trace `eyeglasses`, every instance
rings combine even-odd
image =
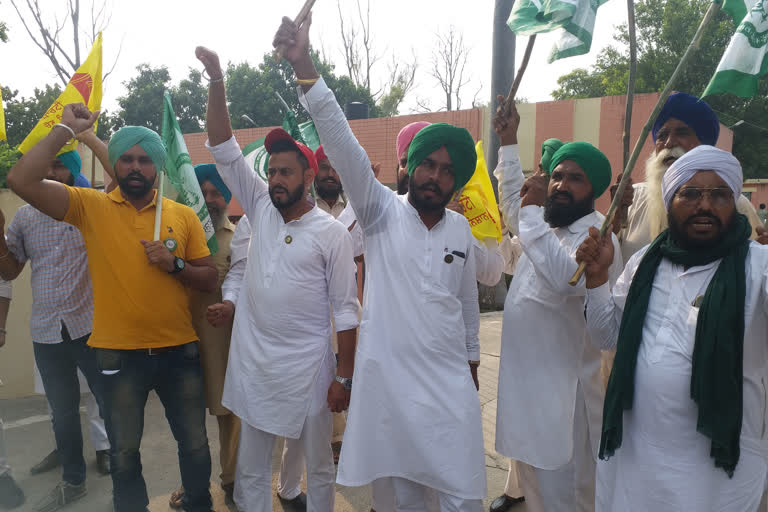
[[[724,206],[730,204],[733,198],[733,193],[731,189],[726,187],[703,188],[693,187],[686,187],[678,190],[676,194],[679,199],[685,203],[694,204],[698,203],[705,194],[709,198],[712,204],[716,206]]]

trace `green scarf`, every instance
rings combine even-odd
[[[622,443],[623,411],[632,408],[637,355],[642,339],[642,332],[656,271],[663,258],[688,267],[702,266],[722,258],[705,294],[698,314],[692,363],[691,397],[698,406],[697,431],[711,439],[711,453],[716,467],[722,467],[731,478],[739,458],[742,417],[744,315],[746,288],[745,260],[748,252],[751,227],[745,215],[736,214],[733,225],[719,245],[709,249],[688,251],[677,246],[667,230],[661,233],[648,248],[635,273],[627,296],[618,338],[617,351],[604,402],[602,433],[599,455],[602,460],[612,456]]]

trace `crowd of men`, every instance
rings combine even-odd
[[[62,480],[35,508],[53,512],[86,495],[78,371],[87,379],[108,437],[99,468],[112,477],[114,511],[145,512],[149,502],[139,451],[148,392],[157,393],[178,446],[181,486],[171,494],[170,505],[190,512],[211,511],[211,460],[204,410],[217,417],[220,443],[221,488],[242,512],[269,512],[275,491],[286,509],[325,512],[334,510],[335,484],[372,487],[372,508],[378,512],[423,511],[480,512],[487,487],[477,368],[480,362],[478,282],[493,285],[506,273],[514,274],[504,307],[495,448],[511,461],[506,489],[490,506],[491,512],[504,512],[524,501],[529,511],[757,511],[768,481],[768,343],[768,239],[761,219],[743,194],[741,164],[729,153],[716,148],[720,122],[705,102],[682,92],[670,96],[653,128],[654,151],[646,163],[645,179],[620,197],[627,210],[605,237],[597,231],[604,220],[594,201],[612,188],[609,158],[588,142],[545,140],[537,172],[525,179],[518,151],[519,114],[502,96],[493,123],[501,142],[496,170],[505,240],[476,240],[455,198],[476,170],[476,151],[468,130],[443,123],[414,122],[401,130],[395,148],[399,163],[396,192],[383,185],[330,90],[315,69],[309,50],[310,16],[300,27],[285,17],[273,41],[294,70],[300,102],[314,122],[322,145],[315,153],[281,128],[267,134],[268,179],[265,183],[247,163],[231,129],[221,65],[215,52],[199,46],[195,52],[210,79],[206,120],[211,163],[194,168],[214,224],[219,250],[211,256],[201,223],[190,208],[158,196],[153,184],[167,156],[159,134],[140,126],[123,126],[105,145],[92,134],[98,114],[77,103],[65,106],[60,124],[20,159],[7,178],[10,188],[26,201],[0,239],[0,277],[10,282],[30,260],[34,301],[31,323],[35,359],[50,406]],[[74,136],[94,150],[114,184],[104,192],[78,185],[80,158],[59,150]],[[5,461],[0,436],[0,506],[18,506],[25,500]],[[278,488],[272,489],[272,455],[277,437],[285,438]],[[227,205],[234,196],[246,213],[234,226],[227,217]],[[0,324],[4,325],[11,290],[0,288]],[[574,287],[567,283],[581,262],[587,271]],[[162,201],[160,240],[153,240],[156,212]],[[300,491],[305,467],[307,493]]]

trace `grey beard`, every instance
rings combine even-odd
[[[668,225],[666,206],[663,200],[661,187],[663,177],[669,166],[663,161],[671,155],[678,158],[685,153],[679,146],[671,149],[665,149],[658,153],[652,153],[647,160],[645,169],[647,192],[646,196],[648,216],[648,225],[650,240],[654,240]]]

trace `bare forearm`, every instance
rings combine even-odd
[[[214,292],[216,288],[218,275],[215,267],[207,266],[196,266],[187,264],[182,271],[174,275],[186,286],[193,289],[204,292]]]
[[[300,80],[307,80],[320,77],[309,54],[306,54],[302,59],[293,64],[294,71],[297,79]],[[304,93],[308,92],[314,84],[302,84],[301,86]]]
[[[206,117],[207,130],[210,145],[215,146],[229,140],[232,136],[232,131],[228,108],[226,102],[226,93],[223,80],[214,82],[212,76],[212,81],[209,86],[208,103]]]
[[[114,170],[109,160],[107,144],[97,137],[95,133],[89,130],[86,134],[78,135],[80,139],[95,155],[101,164],[105,172],[114,183],[116,180]]]
[[[19,262],[14,255],[10,251],[6,243],[5,237],[0,233],[0,277],[7,281],[12,281],[18,276],[23,268],[24,264]]]
[[[337,375],[341,377],[352,377],[354,372],[354,361],[356,345],[356,329],[341,331],[337,332],[338,351],[339,349],[338,358]]]

